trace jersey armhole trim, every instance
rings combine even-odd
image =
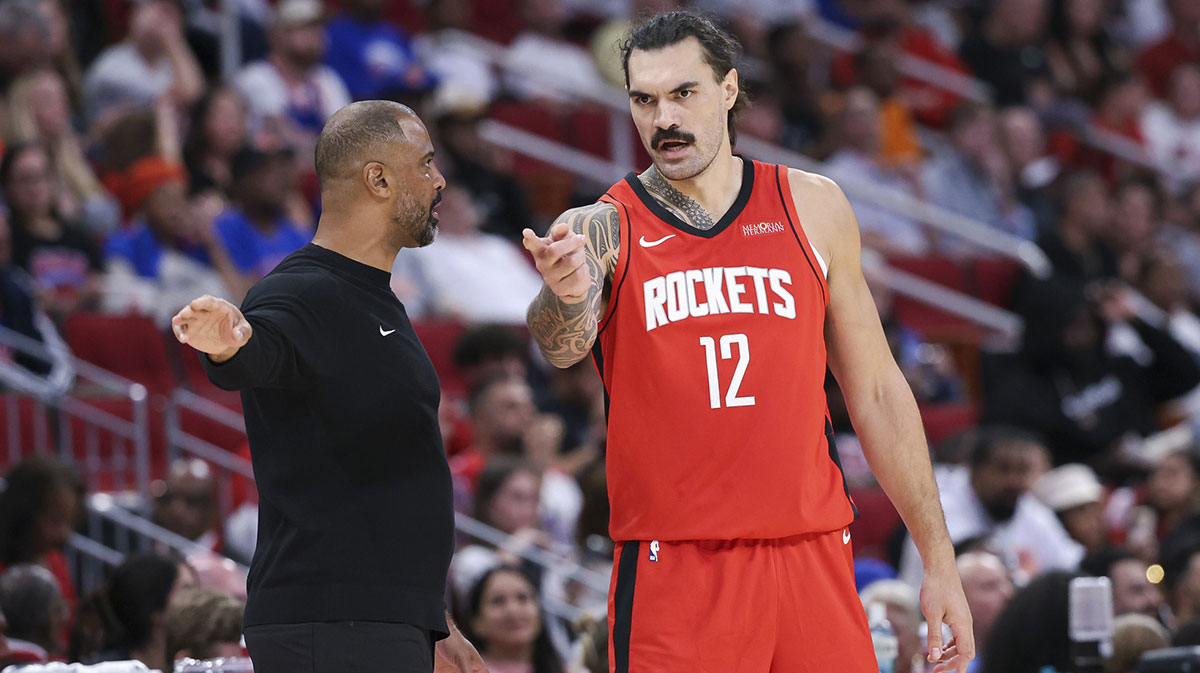
[[[618,210],[619,245],[618,258],[615,265],[611,292],[604,313],[598,322],[597,335],[597,340],[610,323],[615,311],[616,305],[627,274],[631,250],[629,245],[630,237],[630,218],[626,204],[607,194],[601,197],[601,201],[612,204]]]
[[[807,262],[818,281],[827,304],[829,300],[829,292],[825,275],[818,271],[809,253],[811,244],[808,240],[806,234],[801,235],[802,229],[798,230],[798,212],[793,219],[794,205],[787,195],[786,197],[781,185],[788,180],[784,174],[789,168],[785,166],[778,164],[776,172],[777,186],[780,199],[794,236]],[[815,247],[811,249],[814,257],[817,253]],[[788,193],[790,196],[790,182]]]

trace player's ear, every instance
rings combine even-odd
[[[738,73],[735,68],[731,68],[726,74],[721,84],[725,95],[724,103],[726,110],[731,110],[737,100],[740,90],[739,86]]]
[[[380,198],[386,198],[390,197],[390,185],[385,167],[382,163],[373,161],[365,164],[362,170],[362,177],[366,188],[371,195]]]

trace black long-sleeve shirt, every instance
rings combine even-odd
[[[444,589],[453,546],[452,486],[437,419],[440,390],[437,375],[400,302],[389,289],[389,274],[310,243],[290,256],[249,291],[241,309],[254,331],[248,343],[231,359],[218,365],[204,358],[209,378],[223,389],[240,390],[260,500],[258,541],[249,576],[245,625],[357,620],[407,623],[445,635]]]

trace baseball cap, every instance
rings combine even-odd
[[[1100,502],[1103,494],[1103,487],[1098,480],[1094,471],[1088,466],[1081,464],[1067,464],[1048,471],[1034,483],[1032,490],[1036,498],[1056,513],[1060,513],[1085,504]]]
[[[321,21],[325,18],[325,9],[323,3],[319,0],[282,0],[276,8],[273,22],[273,26],[288,27],[299,26]]]

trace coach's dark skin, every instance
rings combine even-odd
[[[425,126],[411,110],[399,104],[367,100],[343,108],[331,117],[324,133],[336,139],[338,127],[355,129],[364,114],[378,114],[381,108],[393,109],[397,127],[371,144],[365,152],[329,144],[318,150],[317,166],[321,181],[322,214],[312,244],[373,268],[388,272],[401,249],[427,246],[435,240],[437,220],[436,207],[446,181],[434,163],[434,150]],[[224,300],[205,295],[191,302],[172,319],[172,327],[179,341],[207,354],[214,364],[229,361],[254,337],[252,327],[237,307]],[[435,673],[486,673],[486,668],[476,649],[462,636],[447,614],[450,636],[436,645]]]

